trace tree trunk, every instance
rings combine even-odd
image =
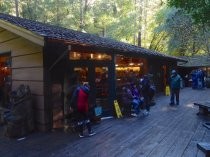
[[[147,37],[146,33],[147,27],[147,12],[148,4],[148,0],[145,0],[145,3],[143,8],[144,12],[144,27],[143,31],[144,30],[143,34],[144,44],[145,42]],[[145,43],[144,46],[146,46]]]
[[[84,14],[83,9],[83,0],[80,0],[80,24],[79,28],[81,32],[84,28],[84,23],[83,18]]]
[[[210,50],[209,41],[208,43],[209,39],[209,37],[208,39],[207,34],[208,30],[207,30],[205,25],[203,25],[203,29],[204,39],[205,41],[207,54],[210,55]]]
[[[60,4],[59,6],[59,0],[55,1],[57,2],[56,9],[56,25],[60,26],[58,25],[60,25],[60,21],[59,8]]]
[[[15,0],[15,6],[16,12],[16,16],[19,17],[19,10],[18,7],[19,9],[18,0]]]
[[[142,3],[143,5],[143,0],[140,0],[139,5],[139,24],[138,29],[139,27],[138,34],[138,46],[141,47],[142,43],[142,39],[141,41],[142,35],[142,18],[143,10]]]
[[[141,31],[139,31],[138,34],[138,46],[141,47]]]

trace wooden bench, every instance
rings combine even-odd
[[[210,123],[208,122],[204,123],[203,122],[203,126],[207,128],[208,129],[210,129]]]
[[[208,115],[210,112],[209,113],[210,106],[210,102],[208,101],[206,102],[198,102],[194,103],[194,105],[199,106],[199,113],[198,111],[197,115],[203,114],[204,115]]]
[[[197,143],[198,150],[199,148],[205,155],[205,157],[210,157],[210,143],[200,142],[202,143]]]

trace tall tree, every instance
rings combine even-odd
[[[204,31],[203,27],[202,26],[194,25],[193,22],[192,17],[184,11],[180,9],[172,8],[167,8],[163,10],[162,11],[162,15],[161,15],[163,20],[159,26],[155,29],[156,33],[165,35],[164,40],[168,42],[164,45],[168,45],[166,49],[169,54],[180,56],[189,56],[199,54],[208,54],[209,52],[209,31]],[[158,42],[163,42],[162,39]],[[155,43],[154,40],[153,43]]]
[[[210,15],[209,17],[210,9],[210,1],[208,0],[168,0],[169,7],[170,6],[174,6],[178,8],[181,8],[185,10],[191,14],[194,19],[196,23],[206,24],[210,26]]]
[[[16,16],[19,17],[19,4],[18,0],[15,0],[15,4],[16,12]]]
[[[143,0],[140,0],[138,4],[139,10],[138,16],[139,15],[137,22],[138,20],[138,43],[137,41],[138,45],[139,46],[141,47],[142,43],[142,27],[143,19],[142,21],[143,17]]]

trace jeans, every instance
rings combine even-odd
[[[150,110],[150,98],[148,94],[147,95],[145,94],[144,96],[145,108],[149,113]]]
[[[171,96],[170,100],[171,102],[169,103],[174,104],[174,100],[176,96],[176,104],[179,105],[179,95],[180,89],[171,89]]]
[[[80,112],[79,111],[77,115],[78,117],[78,126],[79,132],[82,136],[83,134],[83,132],[86,125],[87,128],[89,133],[91,133],[91,126],[89,117],[88,113]]]
[[[132,106],[134,110],[135,113],[138,114],[139,114],[140,110],[140,104],[139,100],[135,99],[132,101]]]

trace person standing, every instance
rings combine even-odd
[[[142,94],[144,98],[144,102],[146,111],[145,110],[144,115],[149,115],[150,109],[150,100],[151,102],[150,97],[150,85],[151,87],[150,81],[148,75],[144,75],[142,80],[141,83],[141,88]]]
[[[88,100],[90,88],[88,84],[84,84],[77,88],[78,92],[77,93],[77,107],[78,121],[79,137],[84,137],[84,130],[85,126],[87,127],[88,131],[88,136],[92,136],[96,134],[96,133],[92,131],[91,126],[89,115],[89,109]]]
[[[121,98],[124,110],[123,110],[125,115],[129,117],[131,116],[131,112],[132,104],[133,97],[131,91],[129,87],[129,86],[128,82],[125,86],[123,86],[122,90],[122,94]]]
[[[171,94],[170,101],[170,105],[174,105],[175,103],[174,99],[175,99],[176,96],[176,105],[179,105],[179,98],[180,88],[181,82],[181,78],[179,74],[177,74],[176,70],[172,70],[170,80],[170,86]]]

